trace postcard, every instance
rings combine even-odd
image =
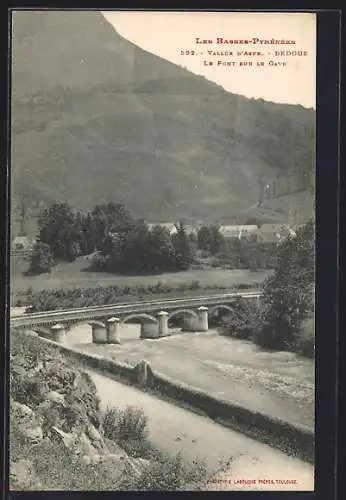
[[[311,12],[179,11],[13,10],[11,18],[11,253],[9,491],[315,491],[315,227],[317,13]]]

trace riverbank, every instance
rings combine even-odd
[[[122,325],[121,330],[122,345],[97,345],[91,343],[91,327],[78,327],[70,332],[68,339],[70,345],[91,354],[95,354],[134,366],[142,359],[147,360],[154,369],[174,379],[201,389],[215,396],[228,400],[253,411],[259,411],[265,414],[282,419],[293,425],[302,425],[313,430],[315,409],[314,400],[314,361],[289,352],[265,351],[250,341],[221,336],[215,329],[204,333],[180,333],[178,329],[170,331],[175,335],[160,339],[139,339],[139,325]]]
[[[150,479],[147,467],[157,467],[146,459],[142,460],[126,458],[126,453],[118,447],[116,453],[103,445],[102,433],[107,428],[101,427],[97,432],[99,414],[97,408],[102,412],[113,408],[123,412],[127,407],[140,408],[148,420],[148,438],[154,449],[168,457],[161,463],[159,458],[150,460],[159,460],[157,471],[161,484],[166,470],[165,483],[171,488],[170,474],[174,471],[168,468],[173,464],[205,464],[206,475],[197,488],[204,490],[235,490],[239,488],[249,490],[312,490],[314,474],[313,466],[218,424],[211,419],[197,414],[131,386],[122,384],[92,368],[83,367],[53,351],[53,344],[33,336],[16,333],[12,347],[11,376],[19,380],[12,385],[12,396],[20,402],[11,408],[31,419],[28,424],[12,414],[17,426],[11,429],[21,431],[11,437],[12,479],[20,483],[23,489],[47,489],[51,476],[58,472],[58,482],[63,479],[63,472],[71,461],[77,466],[77,473],[71,473],[66,484],[76,481],[82,487],[86,485],[83,475],[95,460],[108,485],[116,492],[121,471],[125,459],[139,475],[136,481],[130,480],[134,489],[141,484],[143,474]],[[78,404],[87,404],[92,422],[67,418],[70,413],[66,404],[71,395],[68,387],[78,388],[77,380],[87,382],[86,392]],[[188,470],[179,468],[179,482],[172,489],[179,489],[190,476]],[[53,435],[59,438],[60,451],[56,457],[56,464],[53,458],[57,444],[52,445],[51,434],[54,429]],[[115,465],[107,472],[103,469],[104,465],[103,455]],[[83,451],[82,463],[70,446],[75,449],[76,442]],[[18,440],[21,435],[26,441],[26,456],[19,451],[23,449]],[[89,478],[93,489],[98,481],[93,468]],[[31,365],[22,371],[22,359],[26,359]],[[25,389],[31,387],[28,377],[32,383],[36,380],[35,391]],[[94,450],[95,438],[103,452]],[[90,393],[101,406],[91,404]],[[43,377],[49,384],[37,383],[39,377]],[[193,487],[189,482],[184,484],[187,490]],[[80,431],[74,434],[76,422]],[[32,364],[32,353],[37,361]],[[15,441],[18,446],[13,454]],[[55,376],[46,377],[45,372]],[[103,485],[101,477],[97,484]],[[74,402],[74,411],[79,410]],[[181,458],[172,460],[168,456]],[[35,414],[41,409],[40,416]],[[47,411],[47,404],[52,411]],[[87,379],[81,374],[86,373]]]

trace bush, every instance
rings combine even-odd
[[[198,282],[197,280],[192,282],[188,285],[188,289],[191,290],[197,290],[201,289],[201,285],[199,281]]]
[[[97,287],[99,288],[72,289],[66,290],[60,289],[44,290],[39,292],[35,292],[31,289],[24,292],[25,298],[22,299],[23,303],[30,304],[30,312],[44,311],[77,307],[84,307],[117,303],[119,297],[128,296],[138,297],[139,292],[142,295],[147,294],[182,293],[190,291],[202,290],[222,290],[226,288],[222,286],[204,285],[197,281],[172,286],[159,281],[153,284],[136,286],[124,285],[123,287],[111,286]]]
[[[249,300],[236,299],[238,300],[232,305],[232,312],[228,314],[224,320],[222,320],[221,328],[221,332],[226,335],[243,339],[247,339],[256,334],[260,329],[262,325],[262,318],[258,306]]]
[[[239,290],[245,289],[249,289],[259,286],[255,284],[242,283],[244,284],[239,284],[238,287]]]
[[[163,454],[150,464],[139,478],[128,478],[122,485],[124,489],[140,490],[169,491],[182,491],[190,489],[198,490],[200,485],[206,480],[207,474],[207,469],[204,462],[195,460],[191,463],[187,463],[182,457],[179,452],[176,456],[172,457]]]
[[[44,490],[66,491],[81,490],[87,491],[118,490],[120,481],[118,470],[106,466],[106,463],[100,463],[96,465],[91,465],[85,464],[78,459],[71,450],[67,449],[64,445],[45,439],[37,446],[31,447],[30,460],[37,475],[40,480]],[[37,489],[37,482],[32,489]]]
[[[303,356],[310,358],[314,358],[315,354],[315,321],[313,317],[310,317],[303,321],[298,335],[295,341],[295,349],[297,353]]]
[[[55,261],[49,245],[42,243],[36,243],[31,254],[30,259],[29,268],[26,274],[30,276],[50,272],[51,268],[55,265]]]
[[[107,408],[104,414],[102,424],[105,437],[115,442],[123,448],[129,456],[137,458],[139,457],[149,459],[155,455],[155,451],[148,439],[148,435],[147,418],[142,409],[129,406],[124,409],[114,408]]]
[[[55,442],[54,443],[47,439],[47,440],[41,442],[33,451],[32,458],[34,465],[39,477],[43,479],[46,486],[54,490],[74,488],[83,488],[83,478],[84,474],[80,474],[78,470],[77,464],[73,459],[72,453],[64,446]]]
[[[107,266],[107,257],[102,254],[103,253],[97,252],[92,258],[89,268],[90,271],[105,271]]]
[[[252,339],[254,342],[264,348],[271,349],[287,349],[289,350],[292,346],[292,332],[289,323],[283,318],[272,318],[268,321],[264,320],[262,326],[253,332]]]
[[[142,441],[146,439],[148,435],[147,418],[142,409],[129,406],[122,410],[117,408],[107,408],[103,417],[102,425],[105,436],[106,437],[120,444],[126,441]]]
[[[40,375],[26,376],[28,375],[20,376],[15,370],[12,372],[11,389],[11,394],[14,399],[20,403],[27,405],[32,408],[35,407],[44,400],[45,396],[48,392],[48,388],[47,384],[43,384]]]

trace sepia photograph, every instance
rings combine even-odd
[[[17,10],[10,13],[10,153],[11,197],[10,232],[9,490],[19,491],[315,491],[315,379],[316,101],[317,15],[312,12],[77,10]]]

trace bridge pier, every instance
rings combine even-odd
[[[168,312],[164,311],[160,311],[162,312],[159,312],[157,316],[158,316],[159,325],[158,326],[158,333],[159,337],[169,336],[168,335]]]
[[[64,325],[60,324],[56,324],[51,327],[52,336],[52,340],[59,343],[65,343],[66,341],[66,329]]]
[[[208,331],[208,308],[204,306],[202,306],[198,308],[198,314],[199,318],[200,330],[201,331],[203,332]]]
[[[105,326],[98,325],[96,324],[92,324],[92,342],[95,343],[107,343],[107,331]]]
[[[106,327],[107,337],[107,342],[111,344],[120,344],[120,328],[119,324],[120,320],[121,319],[114,317],[107,319]]]

